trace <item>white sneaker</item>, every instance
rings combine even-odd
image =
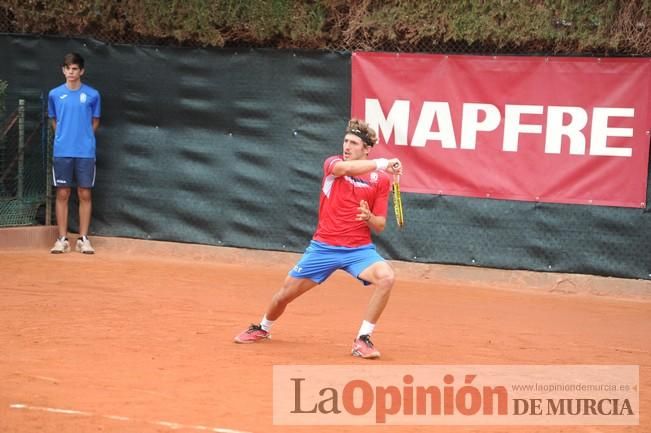
[[[70,246],[69,241],[65,238],[57,238],[57,239],[54,245],[51,249],[50,252],[53,254],[57,254],[66,253],[70,251]]]
[[[86,254],[93,254],[96,252],[95,251],[91,244],[89,239],[86,237],[85,239],[79,238],[76,243],[76,251],[79,252]]]

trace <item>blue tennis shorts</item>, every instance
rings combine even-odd
[[[90,188],[94,187],[95,181],[96,169],[95,158],[55,157],[53,161],[52,173],[53,177],[53,185],[56,187],[70,187],[75,186],[83,188]]]
[[[363,282],[366,286],[370,283],[359,278],[359,274],[373,264],[384,260],[377,252],[374,245],[370,244],[355,248],[336,246],[332,246],[318,241],[312,240],[301,259],[289,273],[290,276],[297,278],[306,278],[314,281],[319,284],[325,280],[336,270],[341,269]]]

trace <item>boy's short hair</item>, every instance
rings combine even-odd
[[[79,54],[75,52],[65,54],[62,66],[66,67],[64,66],[78,65],[80,69],[84,69],[84,58]]]

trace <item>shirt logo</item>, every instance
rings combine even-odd
[[[367,182],[363,179],[358,177],[348,176],[344,176],[345,180],[351,183],[356,187],[367,188],[369,187],[369,182]]]
[[[372,172],[370,175],[370,179],[371,183],[377,183],[379,178],[379,176],[377,172]]]
[[[80,95],[80,103],[85,103],[87,99],[87,95],[86,94],[82,92]]]
[[[60,99],[64,99],[69,95],[66,94],[64,94],[60,96]]]

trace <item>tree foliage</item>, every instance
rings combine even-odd
[[[0,31],[25,33],[93,36],[111,43],[169,44],[195,46],[235,46],[326,49],[331,50],[381,50],[419,52],[546,53],[616,55],[651,55],[651,0],[304,0],[109,0],[5,0],[0,7]]]

